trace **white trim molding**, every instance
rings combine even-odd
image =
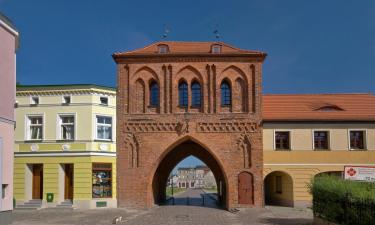
[[[54,152],[37,152],[31,153],[27,152],[15,152],[14,155],[16,157],[57,157],[76,156],[105,156],[116,157],[116,152],[95,152],[91,151],[83,152],[65,152],[58,151]]]
[[[359,128],[357,129],[348,129],[347,133],[348,143],[348,147],[349,151],[364,151],[368,150],[367,142],[368,138],[367,136],[368,134],[367,129]],[[362,131],[364,132],[363,139],[364,139],[363,142],[364,148],[362,149],[352,149],[351,147],[350,132],[353,131]]]

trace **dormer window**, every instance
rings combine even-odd
[[[211,50],[212,53],[221,53],[221,46],[219,45],[212,45]]]
[[[31,97],[31,104],[36,105],[40,104],[39,103],[39,97],[38,96],[35,96]]]
[[[169,51],[169,49],[167,45],[159,45],[158,48],[158,53],[165,54],[163,53],[168,53]]]
[[[327,111],[325,112],[334,111],[343,111],[343,109],[335,105],[328,105],[320,107],[314,110],[319,111]]]

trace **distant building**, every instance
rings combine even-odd
[[[14,173],[15,180],[14,185],[14,195],[18,207],[68,207],[81,208],[116,207],[116,142],[115,138],[116,124],[116,92],[114,88],[91,85],[34,85],[17,87],[17,100],[18,104],[16,110],[17,126],[16,131]]]
[[[13,157],[14,135],[15,122],[14,113],[15,95],[16,73],[16,52],[18,48],[19,33],[7,17],[6,17],[0,13],[0,94],[1,99],[0,114],[0,187],[0,223],[3,224],[10,223],[11,210],[13,209]]]
[[[213,174],[211,170],[206,166],[197,166],[195,167],[182,167],[178,168],[177,173],[177,179],[176,186],[180,188],[211,188],[216,187],[216,182]]]

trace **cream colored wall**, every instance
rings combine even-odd
[[[278,171],[290,175],[293,181],[293,197],[295,206],[303,206],[310,205],[312,197],[309,193],[308,186],[314,176],[319,173],[331,171],[343,171],[345,165],[370,165],[375,166],[375,124],[367,123],[348,123],[314,124],[304,123],[286,124],[265,123],[263,131],[263,142],[264,150],[263,154],[264,164],[264,178],[272,172]],[[349,146],[348,133],[350,129],[355,129],[366,130],[367,134],[366,143],[367,141],[367,151],[355,151],[349,150]],[[330,133],[330,151],[313,151],[313,130],[328,130]],[[291,132],[291,151],[274,151],[274,130],[287,130]]]
[[[265,123],[263,126],[263,141],[264,151],[274,151],[274,132],[281,130],[290,131],[291,135],[291,150],[313,150],[313,130],[325,130],[329,131],[330,137],[330,150],[349,150],[349,130],[354,129],[366,130],[367,138],[366,137],[367,150],[375,150],[375,123],[354,123],[348,124],[344,123],[336,124],[333,123],[329,124],[311,124],[307,123],[303,124],[291,124]]]

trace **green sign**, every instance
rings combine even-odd
[[[97,202],[96,203],[96,207],[106,207],[107,206],[107,202],[105,201],[99,201]]]

